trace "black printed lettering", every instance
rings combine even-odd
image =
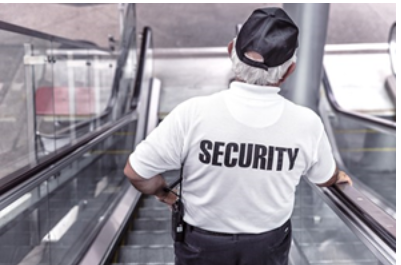
[[[295,164],[295,161],[298,154],[299,148],[295,148],[294,150],[294,154],[293,155],[293,151],[290,147],[288,150],[289,166],[289,170],[292,170]]]
[[[199,154],[199,158],[200,162],[204,163],[205,164],[209,164],[211,160],[211,154],[207,151],[213,149],[213,144],[211,141],[207,140],[204,140],[200,142],[200,149],[202,153]]]
[[[253,168],[256,169],[265,169],[266,165],[266,159],[267,149],[265,146],[256,144],[255,147],[253,164]]]
[[[284,164],[287,164],[287,158],[288,160],[288,171],[293,170],[300,150],[299,148],[294,148],[270,146],[266,146],[261,144],[245,143],[237,143],[231,142],[227,143],[223,142],[206,140],[202,140],[200,143],[199,159],[201,163],[208,164],[215,166],[223,166],[227,168],[232,168],[236,167],[243,168],[252,168],[258,170],[283,171]],[[288,155],[284,155],[286,151]]]
[[[227,167],[235,167],[237,164],[238,160],[237,158],[233,158],[232,155],[233,152],[238,152],[239,146],[238,148],[238,144],[234,143],[229,143],[226,145],[224,161],[224,165]]]
[[[274,153],[274,147],[270,146],[269,148],[268,159],[267,170],[272,170],[273,165]]]
[[[239,166],[245,168],[250,167],[252,160],[253,146],[252,144],[248,144],[242,143],[244,144],[240,144],[239,162]]]
[[[276,151],[278,152],[277,167],[276,169],[277,171],[281,171],[283,166],[283,153],[288,150],[286,149],[288,148],[276,147]]]
[[[220,150],[222,146],[223,148],[225,144],[224,142],[215,142],[213,153],[212,160],[212,165],[219,166],[223,165],[222,164],[222,163],[218,161],[220,156],[224,154],[224,152]]]

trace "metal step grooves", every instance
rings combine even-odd
[[[140,203],[141,206],[137,210],[136,219],[135,217],[131,224],[131,231],[128,232],[126,238],[125,243],[126,244],[120,247],[119,252],[118,264],[174,264],[174,258],[173,243],[170,232],[171,222],[171,213],[167,206],[161,203],[155,198],[152,196],[144,196]]]
[[[173,241],[171,235],[171,212],[167,206],[159,201],[153,196],[146,195],[141,198],[133,218],[130,222],[130,227],[125,236],[124,244],[119,248],[116,261],[118,261],[112,265],[149,265],[174,264],[174,256]],[[165,176],[167,183],[173,182],[178,176],[177,171]]]

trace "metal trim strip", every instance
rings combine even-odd
[[[130,214],[136,206],[141,194],[141,193],[130,186],[127,190],[111,215],[99,233],[81,261],[79,263],[80,265],[95,264],[101,264],[102,260],[107,257],[111,249],[110,246],[116,244],[117,239],[116,235],[120,233],[124,227],[130,217]]]
[[[111,52],[110,51],[109,49],[102,48],[98,46],[78,41],[76,41],[61,37],[34,30],[9,23],[2,21],[0,21],[0,29],[7,31],[13,32],[15,33],[29,36],[54,42],[57,42],[73,46],[79,48],[90,49],[94,49],[107,52]]]
[[[69,164],[83,154],[89,150],[95,145],[110,136],[110,135],[124,126],[137,119],[137,112],[126,114],[125,117],[101,130],[90,135],[89,139],[83,139],[80,143],[69,148],[64,152],[57,156],[52,158],[47,164],[37,168],[34,168],[32,172],[25,173],[28,177],[25,178],[26,183],[23,184],[25,185],[12,187],[6,190],[0,197],[0,210],[4,208],[19,197],[28,192],[45,180],[53,175]]]

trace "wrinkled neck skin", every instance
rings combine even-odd
[[[278,82],[280,83],[272,84],[266,84],[262,86],[268,86],[279,87],[284,80],[282,81]],[[237,77],[236,76],[235,81],[244,83],[248,83],[247,82]]]

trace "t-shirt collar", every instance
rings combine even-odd
[[[230,93],[232,93],[241,97],[259,99],[265,99],[274,97],[278,96],[278,92],[280,91],[280,87],[254,85],[236,81],[235,81],[230,84]]]

